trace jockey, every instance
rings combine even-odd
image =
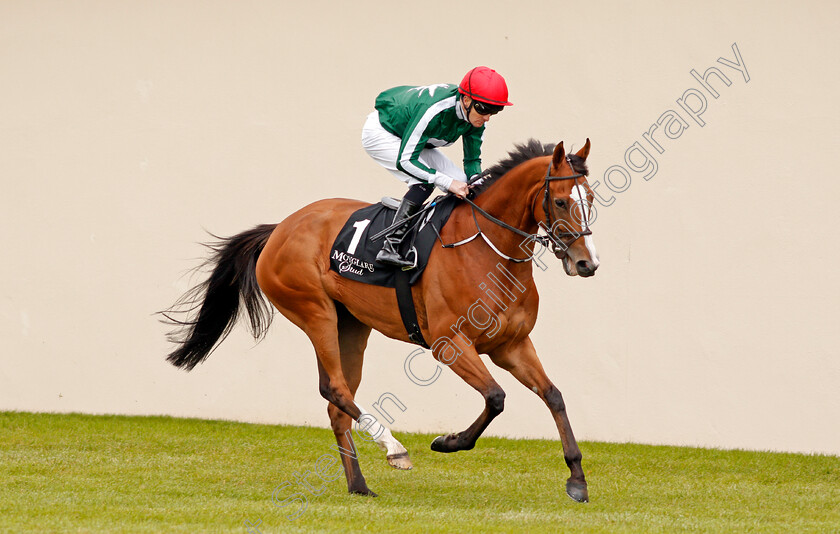
[[[395,215],[394,223],[405,220],[415,214],[432,193],[434,186],[445,192],[451,192],[463,199],[468,194],[467,178],[481,173],[480,153],[485,125],[492,116],[511,104],[508,100],[508,91],[504,78],[492,69],[483,66],[474,68],[465,75],[460,85],[442,84],[415,87],[399,86],[382,92],[375,101],[375,110],[368,117],[362,131],[362,145],[371,157],[409,187]],[[412,264],[399,254],[399,245],[409,226],[405,224],[390,233],[376,259],[380,263],[407,267]],[[450,146],[462,136],[463,142],[464,170],[458,167],[439,151],[437,147]]]

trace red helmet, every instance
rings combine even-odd
[[[506,83],[503,77],[494,70],[484,66],[479,66],[469,71],[465,76],[459,86],[459,92],[470,97],[475,100],[497,106],[508,106],[513,105],[508,99],[508,91]]]

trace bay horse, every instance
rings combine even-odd
[[[562,262],[567,275],[593,276],[599,264],[589,226],[593,196],[586,180],[590,140],[575,154],[566,155],[563,144],[544,145],[533,140],[510,151],[509,157],[487,170],[473,202],[461,201],[453,210],[439,237],[442,242],[461,246],[434,247],[422,277],[412,288],[419,325],[425,340],[434,340],[432,354],[482,395],[486,408],[466,430],[435,438],[431,449],[441,452],[469,451],[492,420],[503,410],[505,394],[478,355],[485,354],[543,400],[553,416],[560,435],[565,461],[571,472],[565,490],[574,501],[588,502],[588,489],[581,463],[582,455],[572,431],[562,394],[548,379],[529,336],[538,316],[538,295],[532,275],[532,257],[538,245],[548,245]],[[242,309],[249,315],[252,332],[258,340],[265,334],[273,314],[261,295],[308,336],[315,350],[320,394],[329,402],[328,414],[339,448],[352,451],[351,423],[368,418],[366,428],[394,468],[409,469],[412,465],[406,449],[353,399],[361,380],[364,353],[372,328],[393,339],[409,342],[409,337],[399,313],[394,289],[351,281],[330,270],[329,250],[343,224],[353,212],[369,204],[357,200],[327,199],[306,206],[277,224],[262,225],[212,245],[211,276],[162,314],[177,327],[169,337],[180,346],[166,357],[175,366],[189,371],[204,360],[232,329]],[[507,304],[488,298],[486,285],[476,286],[474,274],[491,272],[500,265],[516,279],[519,294]],[[340,455],[350,493],[376,495],[368,487],[355,455]],[[481,300],[498,317],[494,324],[463,319],[471,304]],[[182,321],[171,317],[179,311],[191,316]],[[542,226],[550,235],[537,235]],[[482,233],[483,239],[464,239]]]

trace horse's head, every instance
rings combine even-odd
[[[586,179],[588,172],[586,161],[590,148],[590,142],[588,137],[585,144],[577,153],[567,155],[562,141],[555,147],[546,176],[542,199],[536,198],[534,216],[549,234],[553,242],[556,256],[562,260],[566,273],[571,276],[579,275],[585,277],[593,276],[599,265],[599,260],[591,233],[590,225],[594,217],[592,206],[594,197]]]

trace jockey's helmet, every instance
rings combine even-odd
[[[459,87],[459,92],[470,97],[476,101],[488,104],[497,111],[501,110],[503,106],[508,106],[513,105],[508,99],[508,89],[504,78],[494,70],[484,66],[480,66],[472,69],[465,75]]]

